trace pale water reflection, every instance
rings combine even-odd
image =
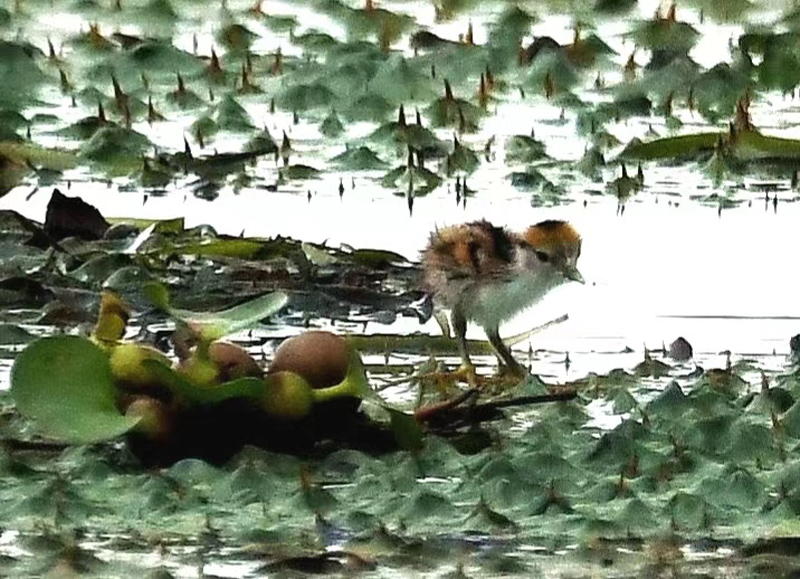
[[[511,335],[568,312],[571,320],[534,338],[532,348],[576,352],[618,352],[627,346],[640,352],[643,344],[654,348],[683,334],[699,353],[718,353],[725,349],[744,354],[788,354],[788,338],[800,330],[800,310],[793,256],[800,210],[796,203],[779,202],[776,212],[755,192],[753,204],[722,211],[683,198],[645,193],[628,205],[623,216],[616,216],[616,199],[579,196],[574,202],[556,208],[531,208],[527,198],[501,181],[479,191],[464,208],[455,206],[454,193],[443,190],[417,200],[413,215],[408,214],[404,199],[389,195],[361,180],[339,200],[335,181],[314,183],[318,192],[309,203],[303,194],[244,190],[236,194],[225,192],[213,204],[175,192],[163,197],[152,197],[143,207],[141,193],[116,194],[102,186],[79,184],[81,196],[109,216],[164,218],[185,215],[188,227],[208,222],[221,233],[268,237],[282,235],[314,242],[389,249],[415,260],[433,228],[462,221],[485,218],[518,229],[544,218],[563,218],[573,222],[585,238],[580,266],[589,284],[565,286],[504,327],[504,335]],[[24,202],[25,191],[16,191],[1,201],[0,206],[15,208],[31,218],[42,219],[49,194],[41,192]],[[402,324],[402,331],[413,331],[410,321]],[[472,328],[471,335],[480,337],[480,329]],[[425,330],[437,331],[432,321]],[[584,208],[582,197],[590,200]]]

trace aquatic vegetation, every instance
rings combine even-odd
[[[718,564],[725,548],[738,554],[725,571],[790,575],[798,566],[786,550],[797,534],[799,390],[796,362],[734,361],[712,368],[682,342],[554,387],[531,375],[523,384],[483,375],[481,392],[467,390],[445,366],[457,350],[447,335],[381,333],[387,323],[429,320],[432,306],[418,290],[418,266],[393,248],[350,247],[236,229],[223,235],[183,214],[163,221],[108,217],[81,199],[87,182],[108,183],[108,196],[146,205],[164,195],[218,210],[243,190],[277,200],[373,199],[382,187],[390,211],[406,218],[415,201],[461,208],[473,200],[523,191],[522,208],[611,202],[622,225],[636,204],[710,204],[719,210],[763,200],[766,208],[796,199],[799,143],[793,130],[798,71],[796,8],[779,14],[747,1],[663,3],[653,15],[631,0],[517,2],[437,0],[423,8],[401,0],[196,3],[190,0],[18,2],[0,9],[0,194],[26,210],[0,210],[0,351],[12,363],[11,392],[1,391],[0,505],[8,515],[0,576],[125,576],[142,573],[155,551],[169,574],[229,562],[243,576],[305,572],[529,576],[550,568],[556,574],[677,574],[703,570],[697,552]],[[295,206],[274,204],[258,218],[272,225],[304,217]],[[696,177],[697,189],[665,184],[675,167]],[[281,361],[287,350],[305,341],[302,365]],[[491,353],[485,342],[469,342],[475,355]],[[569,367],[577,355],[560,351],[558,364]],[[41,222],[28,218],[38,206],[46,212]],[[733,288],[747,272],[732,271]]]

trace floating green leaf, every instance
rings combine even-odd
[[[114,386],[107,355],[89,340],[74,336],[57,336],[38,339],[21,352],[16,359],[11,374],[11,392],[20,413],[36,422],[37,427],[46,434],[73,443],[83,444],[112,439],[128,431],[135,426],[138,420],[121,415],[116,406]]]
[[[279,168],[279,175],[281,179],[285,181],[300,180],[314,179],[319,177],[321,173],[320,169],[304,164],[293,164]]]
[[[197,312],[169,307],[169,295],[164,285],[157,282],[144,284],[143,291],[154,304],[176,318],[188,324],[196,326],[202,337],[210,342],[232,333],[252,327],[261,320],[272,315],[284,307],[288,301],[288,295],[282,292],[275,292],[254,299],[225,310],[211,313],[203,312]]]
[[[258,399],[263,395],[265,386],[263,380],[252,377],[241,378],[220,384],[216,384],[212,387],[203,387],[195,385],[181,373],[176,371],[171,367],[156,359],[148,359],[143,362],[146,368],[158,379],[159,383],[168,387],[172,393],[182,400],[193,404],[206,405],[215,405],[226,400],[237,398]]]
[[[35,336],[23,328],[17,325],[4,323],[0,325],[0,344],[9,345],[16,345],[28,343],[35,339]]]
[[[509,163],[521,163],[526,164],[547,157],[546,152],[546,146],[541,142],[528,135],[511,135],[506,142],[506,158]]]
[[[404,192],[409,191],[419,194],[427,193],[439,186],[441,179],[438,175],[427,169],[414,166],[409,167],[404,164],[392,170],[385,175],[380,183],[385,187],[396,188]]]
[[[298,84],[289,87],[278,93],[276,100],[279,106],[284,110],[300,112],[322,107],[326,107],[333,103],[336,98],[335,94],[328,87],[321,84]]]
[[[217,34],[217,40],[224,46],[232,50],[241,51],[247,50],[259,36],[243,25],[235,23],[231,23],[222,27]]]
[[[637,45],[650,50],[662,50],[688,53],[693,47],[699,36],[698,30],[686,23],[673,21],[667,18],[656,18],[658,19],[642,22],[625,35]]]
[[[720,136],[720,133],[698,133],[672,137],[646,142],[637,139],[630,142],[620,154],[620,158],[650,160],[672,158],[688,158],[693,157],[703,152],[709,152],[713,150]]]
[[[361,96],[354,100],[349,107],[344,112],[347,119],[352,122],[361,121],[366,121],[381,122],[391,115],[394,105],[381,95],[370,93]]]
[[[96,131],[89,140],[81,147],[81,156],[86,159],[103,164],[111,171],[117,173],[126,173],[137,167],[141,160],[141,156],[151,145],[150,141],[143,135],[132,130],[114,126],[103,126]]]
[[[361,146],[356,148],[348,148],[347,150],[331,159],[331,163],[335,166],[350,170],[372,170],[385,168],[388,165],[378,157],[375,153],[365,146]]]
[[[320,132],[325,136],[331,138],[339,137],[344,131],[344,127],[341,121],[335,111],[331,110],[329,114],[325,118],[320,125]]]

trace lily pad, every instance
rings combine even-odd
[[[224,26],[219,30],[216,36],[218,41],[224,46],[232,50],[239,51],[247,50],[256,39],[258,39],[258,35],[241,24],[232,23]]]
[[[325,118],[320,125],[320,131],[322,135],[331,138],[337,137],[343,133],[345,129],[341,121],[335,111],[333,109]]]
[[[365,146],[360,147],[347,150],[331,159],[331,163],[336,166],[344,169],[353,170],[372,170],[385,168],[388,164],[383,161],[371,150]]]
[[[524,135],[513,135],[508,138],[506,145],[506,158],[508,162],[526,164],[547,157],[546,150],[546,146],[542,142],[537,140],[530,136]]]
[[[395,103],[426,100],[434,97],[436,93],[436,87],[431,77],[406,59],[398,55],[392,57],[380,66],[370,83],[370,88]]]
[[[305,164],[294,164],[279,168],[279,174],[280,178],[285,181],[300,180],[314,179],[320,176],[321,172],[319,169]]]
[[[666,50],[684,53],[688,53],[692,48],[699,37],[698,31],[687,23],[674,21],[668,18],[657,18],[657,19],[644,22],[634,27],[626,36],[638,46],[651,50]]]
[[[218,104],[212,117],[216,123],[217,127],[221,129],[236,131],[247,131],[254,127],[251,117],[247,112],[232,96],[228,95]]]
[[[416,194],[421,195],[429,192],[438,187],[441,182],[441,178],[433,172],[426,169],[415,166],[402,165],[390,171],[382,178],[381,183],[384,187],[392,188],[396,188],[404,192],[411,191]]]
[[[132,130],[114,126],[103,126],[81,147],[81,157],[102,164],[113,172],[127,172],[137,167],[143,154],[151,145],[149,139],[140,133]]]
[[[74,336],[58,336],[38,339],[21,352],[16,359],[11,372],[11,392],[17,407],[21,414],[35,421],[38,428],[46,434],[71,443],[84,444],[113,439],[125,433],[135,426],[139,419],[122,416],[116,406],[114,386],[107,354],[89,340]]]
[[[454,173],[472,173],[479,167],[480,161],[476,153],[464,145],[456,138],[454,138],[454,147],[452,152],[446,157],[446,174],[451,175]]]
[[[276,99],[278,104],[282,109],[290,111],[305,111],[322,107],[326,107],[333,103],[337,96],[327,86],[320,84],[298,84],[289,87],[279,92]]]
[[[351,121],[366,121],[381,122],[391,115],[394,105],[381,95],[370,93],[362,96],[354,100],[350,107],[345,112],[347,119]]]

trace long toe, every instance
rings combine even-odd
[[[508,379],[518,383],[525,380],[529,376],[529,372],[527,368],[513,360],[513,364],[499,364],[497,375],[504,379]]]
[[[453,372],[456,378],[460,380],[466,381],[471,388],[477,387],[478,381],[474,365],[470,363],[462,363],[462,365]]]

